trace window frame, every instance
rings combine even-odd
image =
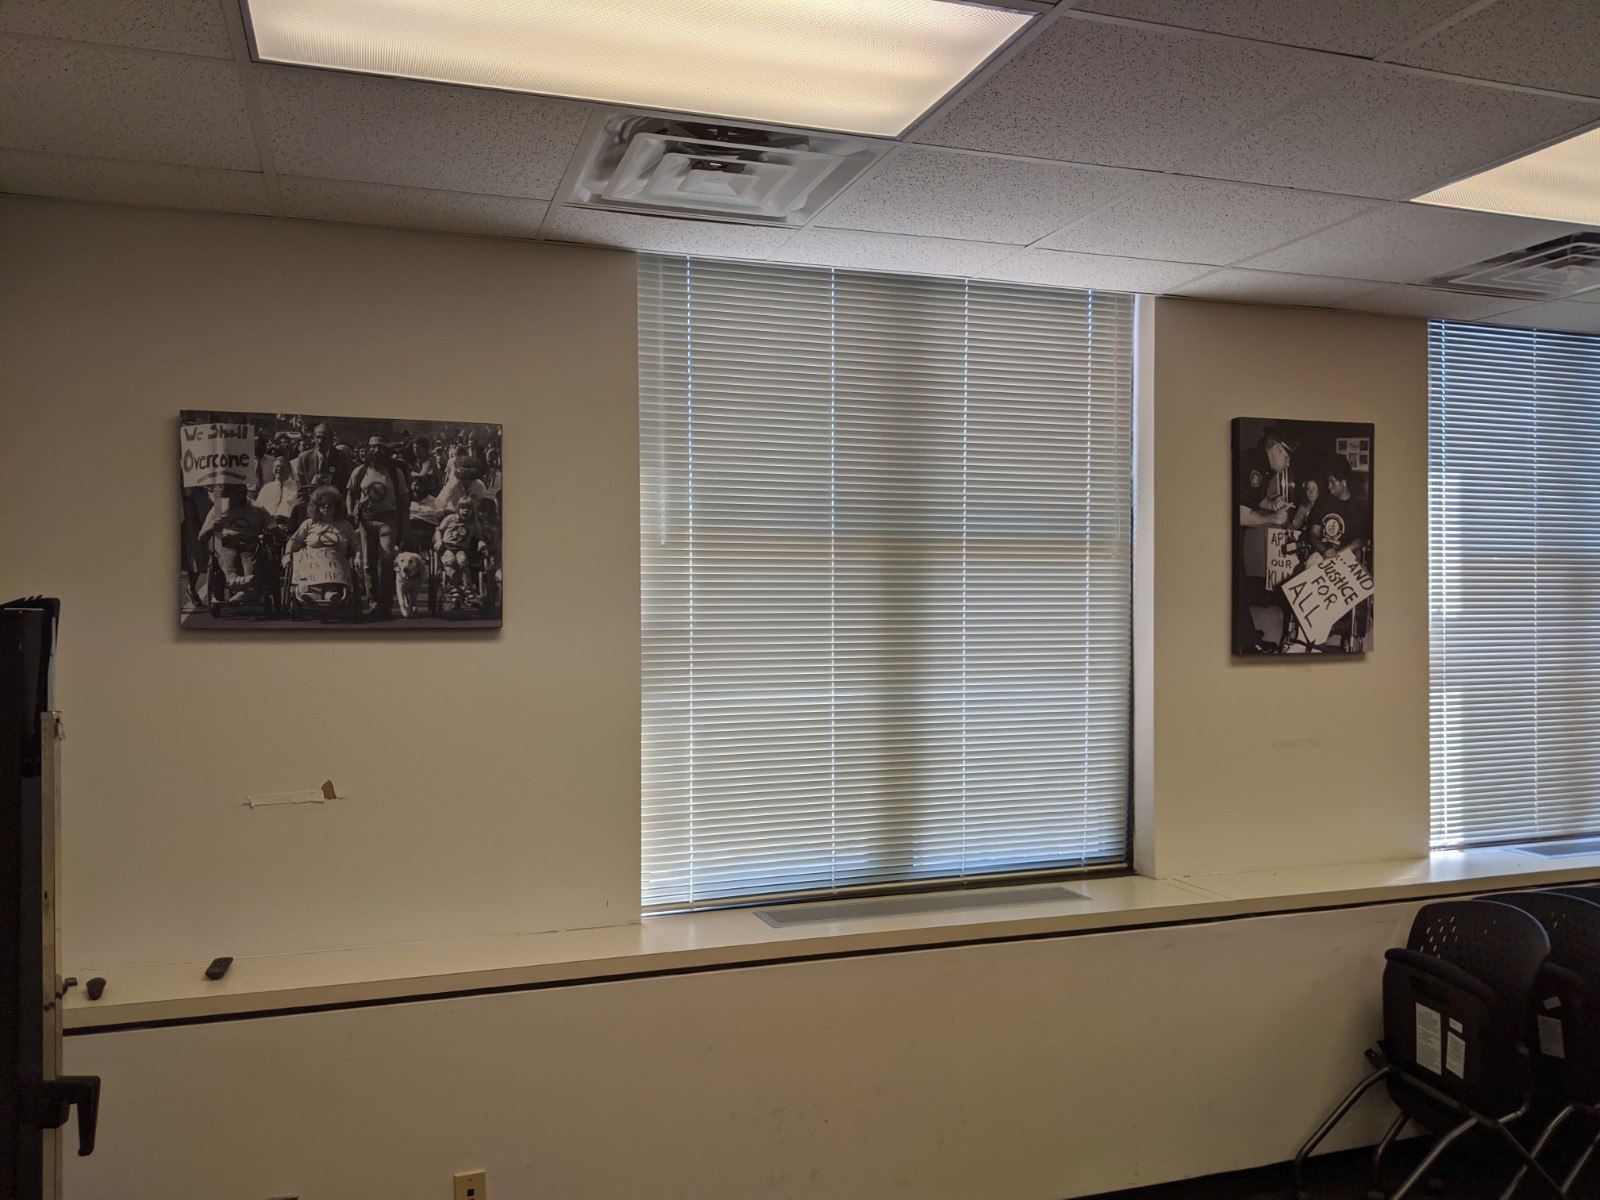
[[[1088,860],[978,871],[850,882],[844,885],[767,888],[739,893],[665,900],[653,899],[649,876],[652,864],[649,796],[650,716],[645,714],[644,911],[650,914],[775,903],[790,900],[825,900],[842,896],[917,892],[1132,872],[1134,833],[1134,626],[1135,440],[1136,351],[1134,298],[1114,293],[1097,293],[1102,304],[1119,306],[1114,317],[1109,306],[1101,320],[1115,323],[1123,342],[1119,366],[1122,458],[1118,492],[1121,559],[1120,692],[1123,700],[1119,722],[1122,758],[1115,809],[1116,851]],[[644,569],[649,574],[648,540],[659,515],[651,511],[651,493],[665,488],[661,480],[650,478],[650,457],[662,451],[652,440],[661,411],[651,405],[661,386],[650,375],[660,356],[660,345],[653,341],[652,289],[661,285],[648,277],[651,271],[678,264],[692,277],[698,263],[703,271],[736,267],[748,271],[809,271],[832,278],[864,276],[876,282],[886,277],[826,268],[803,268],[770,264],[718,264],[692,258],[641,256],[641,508]],[[945,287],[980,288],[1072,297],[1087,307],[1092,325],[1096,293],[1062,289],[1042,289],[982,280],[927,280],[892,276],[888,278]],[[648,637],[652,621],[648,577],[645,581],[645,704],[650,702]],[[1088,564],[1101,539],[1084,540],[1083,563]],[[1096,808],[1085,802],[1077,812],[1108,814],[1110,806]],[[1105,344],[1113,326],[1090,331]],[[1089,359],[1075,368],[1093,376]]]
[[[1582,773],[1576,742],[1565,755],[1555,747],[1585,729],[1600,736],[1600,661],[1589,670],[1588,704],[1566,668],[1550,699],[1551,716],[1542,712],[1545,641],[1541,623],[1559,640],[1573,621],[1600,624],[1600,596],[1576,602],[1560,572],[1561,540],[1575,520],[1541,503],[1545,487],[1563,474],[1559,464],[1547,467],[1552,442],[1593,425],[1600,414],[1600,336],[1445,321],[1428,322],[1430,849],[1446,850],[1560,841],[1600,833],[1600,785],[1583,800],[1561,776]],[[1526,481],[1533,512],[1493,505],[1499,480],[1481,481],[1483,473]],[[1495,642],[1493,624],[1530,616],[1532,623],[1522,654]],[[1581,463],[1600,469],[1599,431],[1581,451]],[[1549,652],[1552,663],[1568,664],[1566,648]],[[1533,691],[1532,712],[1515,694]],[[1532,768],[1532,788],[1517,768]],[[1599,754],[1592,772],[1600,784]]]

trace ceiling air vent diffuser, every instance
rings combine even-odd
[[[586,207],[779,225],[802,225],[890,146],[870,139],[637,114],[611,112],[600,116],[591,127],[578,160],[583,165],[565,202]]]
[[[1583,232],[1566,236],[1468,266],[1427,281],[1430,286],[1484,295],[1535,300],[1559,299],[1600,287],[1600,232]]]

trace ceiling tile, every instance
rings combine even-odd
[[[0,6],[0,32],[22,34],[231,59],[232,53],[221,5],[215,0],[8,0]]]
[[[543,201],[522,198],[461,193],[384,185],[280,176],[279,183],[286,214],[291,217],[459,233],[528,238],[536,236],[548,205]]]
[[[1398,61],[1456,74],[1600,97],[1600,5],[1593,0],[1499,0],[1452,26],[1401,56]]]
[[[1600,108],[1580,101],[1558,99],[1420,75],[1373,64],[1359,64],[1350,77],[1220,149],[1184,162],[1185,173],[1398,200],[1550,139],[1600,118]]]
[[[284,67],[256,67],[263,112],[276,169],[287,174],[466,192],[547,199],[553,196],[588,118],[588,106],[526,95]]]
[[[543,235],[549,239],[670,254],[685,254],[744,259],[764,259],[795,235],[794,229],[669,218],[562,206],[548,219]]]
[[[1256,269],[1403,282],[1422,281],[1508,251],[1515,250],[1572,232],[1575,227],[1558,223],[1409,204],[1391,205],[1251,259],[1244,265]]]
[[[1485,323],[1524,328],[1542,329],[1589,334],[1600,334],[1600,305],[1567,301],[1551,301],[1485,318]]]
[[[1282,0],[1080,0],[1075,9],[1260,40],[1371,57],[1395,46],[1466,6],[1466,0],[1317,0],[1288,3]]]
[[[816,228],[799,232],[772,255],[773,260],[834,266],[841,268],[966,277],[985,274],[985,269],[1014,250],[1013,246],[987,243]]]
[[[0,37],[0,146],[48,152],[255,171],[259,165],[237,68],[232,62],[76,43]]]
[[[1228,268],[1222,268],[1200,280],[1177,289],[1176,294],[1201,298],[1238,301],[1251,303],[1311,306],[1326,306],[1372,290],[1370,281]]]
[[[0,191],[79,200],[216,211],[264,214],[271,211],[261,173],[53,155],[19,150],[0,150]]]
[[[1336,307],[1375,313],[1459,320],[1475,320],[1505,311],[1524,303],[1519,300],[1474,295],[1431,288],[1397,285],[1384,288],[1337,303]]]
[[[1145,176],[1131,173],[909,146],[891,155],[861,182],[853,186],[823,212],[819,223],[831,227],[1021,244],[1029,243],[1137,185]]]
[[[1064,16],[1046,28],[966,99],[915,135],[917,142],[1096,164],[1167,170],[1186,154],[1262,118],[1293,97],[1332,80],[1349,68],[1345,61],[1308,52]]]
[[[1204,274],[1209,268],[1203,265],[1034,249],[1026,249],[983,272],[985,278],[1041,285],[1152,293],[1164,293]]]
[[[1043,248],[1213,264],[1228,264],[1359,214],[1373,206],[1371,201],[1307,192],[1180,176],[1158,176],[1131,193],[1038,243]]]

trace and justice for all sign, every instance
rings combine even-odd
[[[1282,584],[1282,590],[1310,640],[1317,644],[1328,638],[1335,623],[1353,608],[1373,595],[1374,587],[1372,575],[1361,563],[1353,550],[1347,550],[1330,559],[1313,554],[1305,569]]]

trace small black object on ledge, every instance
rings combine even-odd
[[[106,987],[106,980],[102,977],[93,977],[87,981],[85,988],[88,999],[95,1002],[100,999]]]
[[[223,978],[229,969],[233,961],[232,956],[221,956],[213,959],[205,970],[204,974],[206,979],[214,981]]]

